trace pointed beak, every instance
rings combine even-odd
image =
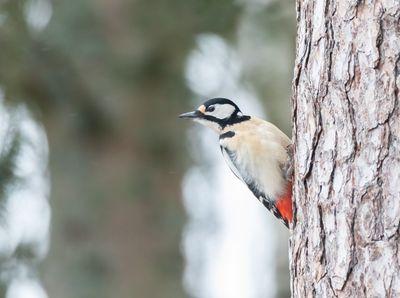
[[[185,118],[189,119],[200,118],[202,117],[203,113],[201,113],[201,112],[197,110],[195,111],[184,113],[179,115],[179,118]]]

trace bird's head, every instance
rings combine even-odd
[[[227,126],[235,124],[250,119],[250,116],[244,116],[237,105],[229,99],[223,98],[213,98],[203,103],[197,110],[179,115],[180,118],[184,118],[191,119],[204,125],[218,132],[219,132]]]

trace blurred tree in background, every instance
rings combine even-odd
[[[180,186],[183,170],[188,163],[182,157],[185,149],[184,126],[176,120],[176,115],[189,108],[191,95],[184,83],[183,70],[189,50],[193,47],[196,35],[205,32],[215,32],[234,42],[242,35],[242,42],[237,45],[246,60],[246,79],[252,81],[270,111],[271,120],[280,123],[290,132],[289,102],[294,42],[294,4],[288,1],[255,1],[253,9],[244,10],[240,2],[228,1],[162,0],[92,0],[70,1],[53,0],[49,3],[51,18],[47,26],[39,30],[29,23],[28,7],[48,0],[0,0],[0,86],[8,107],[24,102],[44,126],[49,140],[50,156],[52,225],[50,253],[40,266],[41,278],[50,297],[186,297],[181,284],[182,262],[179,245],[185,217],[180,200]],[[14,150],[0,160],[0,195],[4,196],[3,189],[12,178],[10,167]],[[249,17],[261,33],[261,41],[246,35],[246,26],[238,33],[238,25]]]

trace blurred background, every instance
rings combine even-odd
[[[51,0],[0,0],[0,297],[15,298],[167,297],[226,298],[289,297],[288,257],[287,248],[288,231],[265,210],[224,164],[215,135],[211,131],[176,118],[178,114],[192,110],[211,97],[229,97],[236,101],[244,113],[260,116],[276,124],[290,136],[290,100],[295,44],[295,3],[289,0],[203,0],[87,0],[73,1]]]

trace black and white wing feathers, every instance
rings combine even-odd
[[[284,224],[288,227],[288,222],[283,219],[279,211],[276,207],[273,200],[269,197],[260,189],[252,176],[241,166],[237,160],[237,157],[235,152],[223,146],[219,146],[226,162],[232,171],[238,178],[244,182],[256,197],[262,204],[278,218],[282,220]]]
[[[221,151],[224,158],[229,167],[236,177],[243,181],[243,182],[247,184],[245,179],[247,175],[247,174],[240,170],[237,166],[235,162],[236,158],[236,154],[232,151],[222,146],[220,146]]]

